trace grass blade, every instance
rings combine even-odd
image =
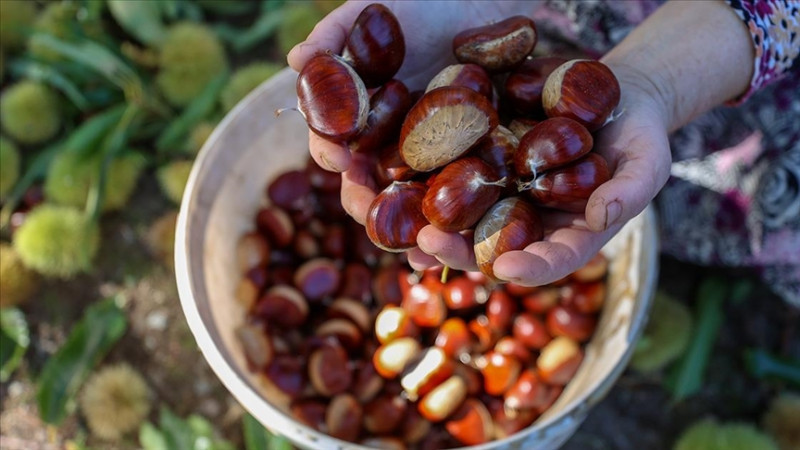
[[[16,308],[4,308],[0,310],[0,381],[5,382],[19,365],[29,345],[30,341],[28,325],[22,312]]]

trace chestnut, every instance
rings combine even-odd
[[[493,205],[486,213],[475,228],[474,239],[474,251],[478,268],[492,280],[496,280],[492,266],[498,256],[508,251],[524,249],[528,245],[543,238],[543,228],[538,213],[534,207],[518,197],[510,197],[501,200]]]
[[[290,170],[280,174],[271,181],[267,188],[267,196],[272,204],[289,211],[300,210],[303,206],[309,202],[312,187],[306,171],[302,170]]]
[[[428,92],[434,89],[445,86],[459,86],[469,88],[477,92],[491,100],[493,96],[493,87],[492,82],[488,74],[481,66],[474,64],[454,64],[446,67],[433,77],[427,86],[425,91]]]
[[[371,433],[384,435],[389,434],[396,430],[402,422],[407,408],[407,401],[398,395],[384,394],[377,397],[365,405],[363,411],[363,424],[365,429]]]
[[[533,50],[537,41],[537,33],[534,23],[530,18],[523,16],[514,16],[504,20],[484,26],[468,29],[457,34],[453,40],[453,52],[459,62],[477,64],[491,72],[501,72],[510,70],[522,62]]]
[[[372,272],[365,264],[358,262],[351,262],[346,264],[343,272],[341,284],[338,294],[339,296],[349,298],[356,300],[364,305],[369,304],[372,298],[371,287],[371,282]]]
[[[370,109],[364,129],[353,139],[347,145],[352,152],[359,152],[371,154],[376,154],[387,144],[397,139],[405,116],[412,105],[410,96],[407,87],[401,82],[397,80],[390,80],[371,96],[370,103]]]
[[[504,290],[496,289],[490,295],[486,307],[486,315],[491,328],[499,333],[503,334],[509,329],[517,309],[516,302]]]
[[[468,328],[476,340],[476,344],[473,350],[479,353],[482,353],[490,349],[496,342],[498,335],[490,325],[486,315],[480,315],[468,322]]]
[[[280,355],[274,357],[265,369],[264,374],[274,388],[289,399],[297,398],[306,387],[306,375],[305,364],[302,358],[296,356],[286,355]]]
[[[256,304],[253,310],[254,315],[278,326],[289,328],[296,327],[304,324],[309,313],[308,303],[302,293],[294,287],[286,285],[275,285],[268,289]]]
[[[387,186],[394,181],[407,181],[417,176],[418,172],[410,168],[401,157],[399,151],[397,142],[385,146],[380,152],[375,170],[376,180],[380,186]]]
[[[295,254],[300,258],[305,260],[314,258],[320,255],[320,247],[316,237],[308,229],[301,229],[303,230],[298,230],[294,237],[292,248]]]
[[[469,351],[472,345],[472,339],[470,333],[464,320],[458,317],[451,317],[444,321],[440,327],[433,344],[442,349],[447,356],[456,358],[458,359]]]
[[[339,287],[341,275],[339,270],[336,265],[332,260],[325,258],[315,258],[304,263],[299,267],[295,273],[293,280],[294,284],[303,294],[309,301],[316,301],[328,296],[333,295]]]
[[[431,224],[444,231],[451,232],[458,232],[469,228],[476,224],[487,210],[497,201],[505,185],[505,180],[500,180],[495,172],[487,163],[476,157],[465,157],[448,163],[437,176],[426,192],[422,202],[422,213]]]
[[[457,375],[453,375],[426,394],[418,404],[418,409],[423,417],[432,422],[439,422],[445,419],[453,413],[462,403],[466,397],[466,385],[463,379]]]
[[[529,313],[521,313],[514,319],[512,331],[514,337],[529,348],[536,350],[543,348],[552,339],[544,323],[537,317]]]
[[[554,56],[544,56],[526,59],[522,64],[509,74],[505,81],[504,87],[505,99],[514,112],[524,115],[542,116],[544,112],[542,104],[542,92],[547,77],[558,67],[568,60],[565,58]]]
[[[504,405],[508,412],[523,410],[540,409],[549,401],[549,387],[542,383],[534,369],[527,369],[522,372],[516,382],[504,395]]]
[[[296,85],[298,100],[298,109],[304,117],[310,129],[323,138],[335,142],[344,142],[359,133],[366,126],[369,107],[369,99],[366,86],[354,69],[341,58],[327,53],[321,53],[311,58],[299,73]]]
[[[598,253],[583,266],[575,272],[571,274],[571,278],[576,281],[588,283],[601,280],[606,274],[608,270],[608,260],[602,253]]]
[[[514,166],[516,174],[520,177],[535,177],[540,173],[555,167],[562,166],[578,159],[593,149],[593,138],[590,132],[581,124],[571,119],[562,117],[555,117],[538,123],[520,139],[518,149],[514,156]]]
[[[310,399],[302,399],[292,403],[290,409],[294,418],[300,422],[318,431],[324,430],[326,410],[327,409],[326,404],[321,401]]]
[[[507,128],[499,125],[480,142],[476,146],[471,152],[471,154],[481,159],[489,165],[495,172],[500,180],[505,178],[510,187],[510,181],[514,176],[513,165],[514,155],[519,145],[519,139]]]
[[[352,388],[352,392],[362,404],[370,401],[380,393],[384,386],[384,380],[376,371],[371,361],[367,360],[360,360],[356,362],[355,374]]]
[[[406,443],[411,445],[419,443],[421,441],[428,435],[431,430],[432,426],[431,422],[423,418],[416,408],[408,408],[405,416],[399,430],[403,439]]]
[[[454,375],[461,377],[466,386],[468,396],[474,397],[479,395],[482,393],[483,385],[482,376],[476,368],[461,362],[456,362],[454,366]]]
[[[447,379],[453,374],[454,367],[453,362],[441,348],[437,347],[429,347],[413,362],[407,367],[400,380],[401,385],[408,399],[412,402],[423,396]]]
[[[349,63],[363,80],[366,87],[373,88],[382,85],[391,79],[397,72],[401,66],[405,56],[405,43],[401,26],[390,9],[381,4],[373,3],[364,8],[355,21],[347,36],[342,53],[342,58]]]
[[[526,118],[514,118],[508,125],[508,129],[519,139],[520,139],[537,124],[539,123],[539,120],[532,119]]]
[[[438,88],[424,94],[408,113],[402,127],[399,142],[400,157],[413,169],[422,172],[427,172],[442,166],[460,157],[498,125],[499,119],[496,111],[487,98],[468,88],[456,86],[448,86]]]
[[[522,306],[528,311],[534,314],[544,314],[557,305],[560,298],[560,292],[558,288],[552,287],[543,287],[545,288],[538,289],[522,298]]]
[[[577,59],[569,61],[559,66],[548,76],[543,88],[542,97],[543,108],[548,117],[567,117],[579,122],[592,132],[602,127],[611,117],[620,100],[621,93],[619,83],[612,71],[604,64],[598,61]]]
[[[401,252],[416,246],[416,237],[419,232],[428,222],[422,212],[422,200],[427,189],[423,183],[411,181],[407,182],[394,182],[376,196],[373,200],[368,209],[365,227],[370,240],[378,247],[388,252]]]
[[[559,336],[555,338],[542,349],[536,364],[538,377],[546,383],[551,385],[564,386],[569,382],[577,371],[583,359],[583,353],[576,341],[564,336]]]
[[[260,266],[265,266],[269,264],[270,250],[269,242],[263,236],[256,232],[251,232],[242,235],[237,244],[237,258],[240,271],[245,272],[253,268]]]
[[[313,351],[310,356],[308,362],[308,377],[312,385],[318,394],[328,397],[344,392],[350,387],[352,380],[352,373],[348,363],[348,358],[347,354],[343,348],[337,344],[326,344]]]
[[[597,325],[597,318],[593,315],[581,313],[572,308],[559,305],[549,311],[546,318],[547,329],[552,336],[566,336],[578,342],[585,342],[591,337],[595,330]]]
[[[314,331],[314,335],[321,338],[328,337],[333,337],[344,347],[351,351],[357,350],[361,347],[363,340],[363,336],[359,327],[349,320],[344,319],[334,318],[325,321],[318,325]]]
[[[572,283],[562,288],[563,296],[562,304],[567,307],[573,309],[577,312],[583,314],[594,314],[600,311],[605,301],[606,289],[605,283],[601,281],[586,283]]]
[[[313,159],[313,158],[308,157],[305,169],[310,185],[317,191],[324,192],[339,192],[341,185],[341,176],[339,173],[327,171],[319,166]]]
[[[596,188],[610,179],[611,175],[606,160],[597,153],[591,152],[582,158],[572,163],[546,172],[541,175],[531,182],[520,186],[520,189],[526,192],[535,204],[569,212],[584,212],[589,198]]]
[[[257,213],[256,222],[259,231],[267,237],[270,243],[276,247],[281,248],[288,246],[293,242],[295,231],[295,227],[288,213],[284,209],[274,206],[263,208]]]
[[[399,276],[401,271],[397,264],[390,264],[390,265],[379,267],[371,282],[372,292],[376,305],[380,306],[393,305],[399,305],[402,300],[402,294],[400,290]]]
[[[500,354],[514,358],[524,364],[526,364],[531,360],[532,356],[531,352],[527,346],[521,342],[521,340],[511,336],[504,336],[496,343],[493,350]]]
[[[264,369],[271,361],[274,355],[274,350],[270,341],[261,327],[249,324],[245,324],[236,329],[236,336],[241,344],[248,362],[253,369],[260,371]]]
[[[459,276],[449,280],[442,286],[442,297],[448,309],[455,311],[468,310],[482,304],[486,303],[489,296],[487,289],[482,285],[464,276]]]
[[[389,379],[394,378],[404,370],[407,364],[419,354],[421,350],[420,345],[415,338],[407,337],[400,337],[378,348],[373,357],[373,364],[377,372],[383,377]]]
[[[493,351],[477,359],[476,364],[482,375],[484,380],[484,389],[487,394],[492,395],[502,395],[515,383],[520,373],[522,367],[520,362],[512,357]]]
[[[401,306],[409,315],[414,323],[418,326],[424,328],[434,328],[440,326],[447,317],[447,309],[442,296],[442,286],[438,279],[430,278],[426,278],[420,282],[411,286],[407,294],[403,298]]]
[[[375,333],[378,340],[381,344],[386,344],[400,337],[414,337],[418,335],[419,331],[417,327],[412,321],[410,316],[405,309],[394,306],[387,306],[380,311],[375,320]]]
[[[465,445],[477,445],[485,443],[492,439],[494,435],[494,425],[492,417],[489,411],[483,403],[477,399],[467,399],[463,404],[444,425],[446,430],[461,443]]]
[[[340,297],[328,306],[327,313],[328,317],[335,318],[341,318],[346,319],[358,326],[362,333],[367,333],[371,330],[372,324],[372,319],[371,314],[367,307],[362,302],[352,298]]]
[[[360,434],[363,411],[362,406],[352,394],[343,393],[332,398],[325,412],[325,418],[326,430],[328,434],[338,439],[354,442]]]
[[[507,410],[501,402],[499,406],[491,410],[494,424],[495,439],[504,439],[516,433],[532,424],[539,414],[534,410]]]

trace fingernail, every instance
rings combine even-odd
[[[614,223],[618,220],[622,212],[620,203],[617,201],[613,201],[606,206],[606,219],[604,228],[607,229]]]

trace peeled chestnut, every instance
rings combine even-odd
[[[399,142],[399,148],[402,159],[413,169],[422,172],[426,172],[442,166],[458,158],[498,125],[499,119],[496,111],[487,98],[471,89],[457,86],[447,86],[438,88],[424,94],[409,112],[402,126]]]
[[[611,175],[607,163],[603,157],[598,154],[591,152],[584,157],[568,165],[548,171],[538,177],[533,181],[521,186],[520,189],[525,190],[533,201],[539,205],[570,212],[584,212],[589,198],[596,188],[610,179]]]
[[[475,228],[474,239],[474,251],[477,263],[481,271],[491,279],[496,280],[492,265],[499,255],[512,250],[521,250],[531,243],[541,240],[543,236],[543,230],[540,217],[534,207],[518,197],[510,197],[499,201],[488,210]]]
[[[422,213],[431,224],[444,231],[453,232],[461,231],[469,228],[476,224],[487,210],[496,202],[505,186],[505,180],[499,180],[495,172],[487,163],[476,157],[465,157],[447,164],[437,176],[426,192],[422,202]]]
[[[336,142],[344,142],[359,133],[366,125],[369,108],[369,98],[365,85],[353,68],[340,58],[332,55],[323,53],[315,56],[309,60],[298,75],[296,86],[298,98],[298,109],[303,115],[310,129],[325,139]]]
[[[620,100],[621,95],[619,82],[611,70],[604,64],[598,61],[590,60],[571,60],[556,68],[548,77],[545,83],[542,94],[542,103],[547,117],[567,117],[579,122],[592,132],[602,127],[611,117]]]
[[[401,82],[397,80],[390,80],[373,94],[370,100],[370,108],[364,130],[347,144],[351,151],[375,154],[386,144],[397,139],[405,116],[412,105],[410,96],[407,87]]]
[[[559,66],[568,60],[557,56],[544,56],[527,59],[518,67],[507,76],[505,83],[505,99],[513,110],[518,114],[540,116],[544,114],[542,103],[542,92],[547,77]]]
[[[475,63],[492,72],[500,72],[509,70],[521,63],[533,50],[537,41],[537,33],[534,23],[530,18],[523,16],[515,16],[487,25],[462,31],[453,38],[453,50],[456,57],[461,63]]]
[[[493,86],[488,74],[483,68],[475,64],[454,64],[446,67],[433,77],[426,88],[426,92],[430,91],[439,87],[448,86],[460,86],[469,88],[483,95],[487,98],[491,100],[493,96]]]
[[[592,150],[593,144],[593,138],[590,132],[578,122],[568,118],[559,117],[545,120],[537,124],[520,139],[518,149],[514,156],[514,167],[518,177],[535,177],[540,173],[555,167],[562,166],[578,159]]]
[[[419,232],[428,222],[422,212],[422,201],[427,189],[424,183],[410,181],[408,182],[394,182],[376,196],[369,207],[365,225],[367,234],[372,242],[381,249],[391,252],[401,252],[416,246],[416,237]]]
[[[390,9],[381,4],[373,3],[364,8],[355,21],[346,39],[342,53],[342,58],[349,63],[363,80],[364,84],[369,88],[377,87],[389,81],[397,72],[401,66],[405,55],[405,45],[403,33],[400,24]]]

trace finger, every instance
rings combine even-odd
[[[336,172],[344,172],[351,166],[351,154],[347,147],[326,140],[315,133],[309,130],[309,149],[312,157],[319,166],[326,170]]]
[[[291,49],[287,56],[287,62],[294,70],[299,72],[309,59],[319,52],[330,51],[336,54],[341,52],[347,35],[353,23],[363,7],[359,2],[348,2],[329,14],[317,24],[305,40]]]
[[[623,225],[615,225],[600,233],[593,232],[589,230],[573,228],[564,228],[556,230],[544,240],[530,244],[524,250],[507,252],[497,258],[493,267],[496,277],[523,285],[535,286],[554,282],[568,275],[583,266]]]
[[[665,134],[661,140],[656,137],[656,141],[638,146],[634,143],[628,148],[622,150],[611,147],[600,152],[609,159],[615,169],[613,177],[594,191],[588,201],[586,211],[586,223],[593,231],[604,231],[614,224],[623,223],[640,213],[655,196],[667,181],[671,162],[668,143]]]
[[[407,257],[409,265],[415,270],[424,270],[433,267],[440,266],[441,262],[434,257],[424,252],[417,247],[407,251]]]
[[[371,173],[370,159],[362,154],[354,154],[350,168],[342,174],[341,197],[342,204],[346,212],[362,225],[366,224],[366,218],[370,205],[377,194],[377,188]]]
[[[475,259],[473,248],[473,238],[471,234],[464,234],[445,232],[440,230],[432,225],[428,225],[423,228],[417,236],[417,240],[420,250],[434,257],[443,264],[458,270],[477,270],[477,265]]]

